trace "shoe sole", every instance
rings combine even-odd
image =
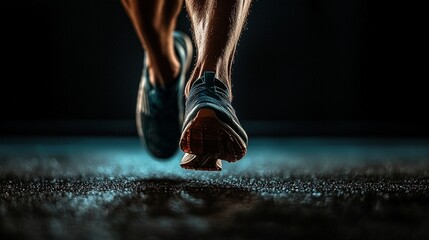
[[[221,160],[217,158],[217,156],[211,154],[201,155],[196,155],[185,153],[181,161],[180,166],[185,169],[193,170],[212,171],[221,171],[222,169],[222,164]]]
[[[246,154],[247,148],[245,143],[237,133],[230,127],[218,118],[213,110],[208,108],[204,108],[199,110],[194,119],[189,122],[182,133],[180,144],[180,148],[186,153],[205,156],[209,155],[214,156],[213,160],[221,159],[230,162],[235,162],[241,159]]]

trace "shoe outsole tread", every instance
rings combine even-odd
[[[204,108],[199,110],[194,119],[189,122],[182,133],[180,144],[180,148],[186,153],[197,155],[209,155],[214,156],[213,160],[221,159],[230,162],[235,162],[241,159],[246,153],[247,149],[246,145],[239,135],[230,127],[219,119],[216,115],[215,110]]]

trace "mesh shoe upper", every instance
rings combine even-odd
[[[203,73],[203,75],[192,84],[186,103],[185,114],[186,117],[184,121],[183,128],[185,128],[192,119],[194,119],[199,110],[203,108],[208,108],[214,110],[218,118],[232,128],[241,138],[247,145],[248,139],[247,135],[242,127],[231,104],[231,98],[228,87],[221,81],[215,78],[215,73],[207,71]]]

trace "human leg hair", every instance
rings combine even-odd
[[[186,5],[189,16],[191,20],[197,52],[197,59],[195,67],[192,73],[186,89],[185,94],[188,95],[190,86],[194,80],[201,76],[204,71],[211,71],[216,72],[216,77],[225,82],[231,90],[231,77],[232,65],[236,47],[250,8],[251,0],[186,0]]]
[[[163,87],[172,83],[176,78],[180,70],[180,65],[175,53],[174,47],[173,32],[176,26],[177,18],[183,4],[183,0],[121,0],[122,4],[131,20],[141,44],[147,55],[146,61],[149,67],[150,84]]]

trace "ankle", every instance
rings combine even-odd
[[[152,86],[166,87],[175,83],[180,73],[180,64],[176,56],[167,56],[161,57],[159,56],[153,61],[157,64],[152,64],[148,63],[149,76],[149,80]]]
[[[203,74],[203,73],[208,71],[215,72],[215,77],[219,80],[223,82],[228,88],[229,89],[231,89],[231,81],[230,72],[227,68],[228,64],[216,63],[218,64],[208,64],[205,62],[197,62],[197,64],[189,79],[185,88],[185,96],[186,98],[189,94],[190,89],[193,83],[200,78]]]

